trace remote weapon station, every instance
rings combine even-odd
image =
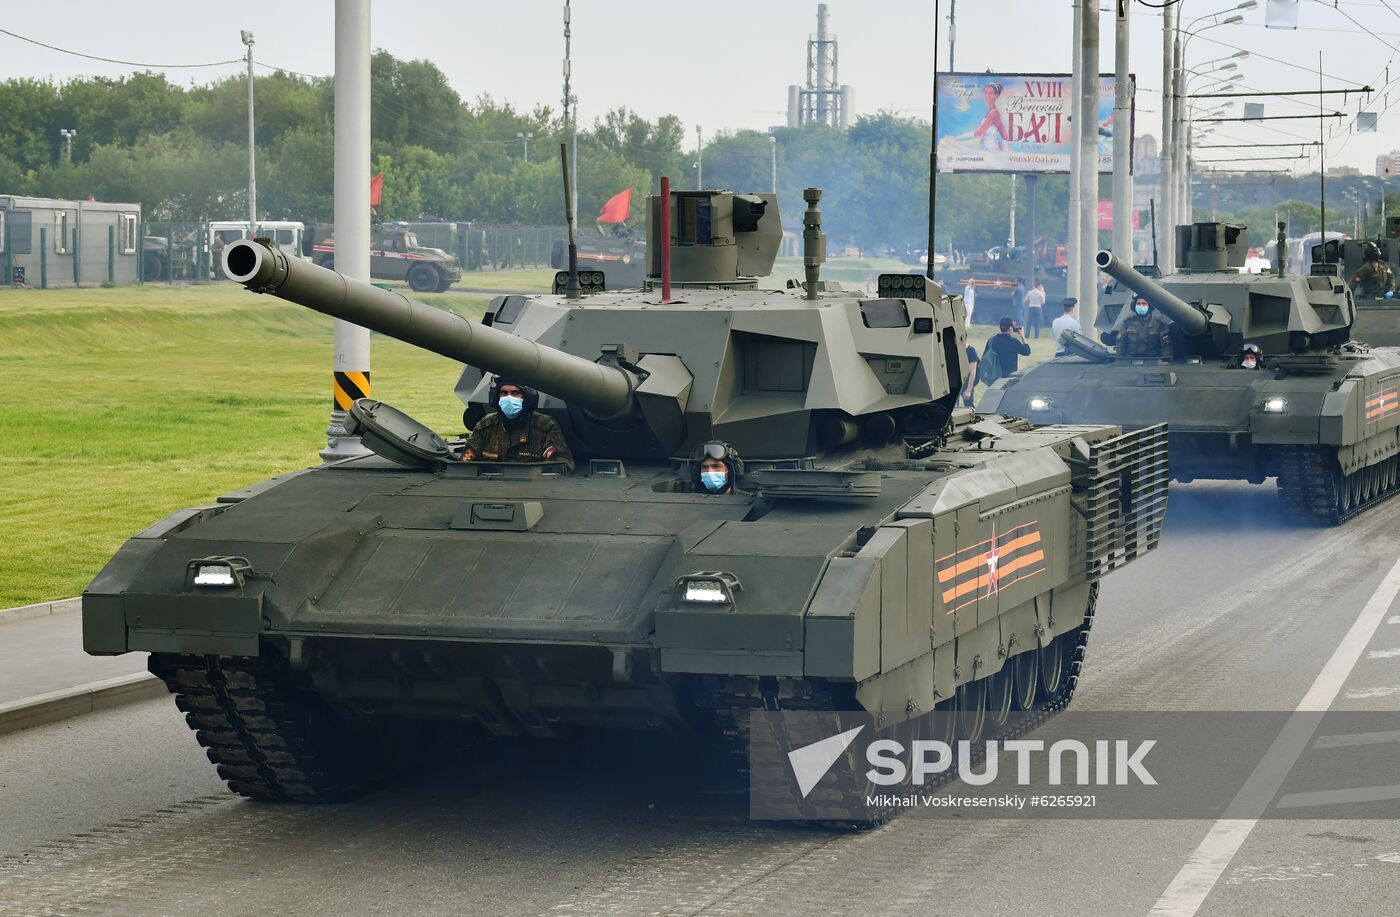
[[[972,739],[1007,722],[1011,710],[1054,711],[1069,701],[1082,661],[1101,576],[1156,546],[1166,502],[1165,431],[1100,425],[1041,426],[955,407],[967,368],[961,304],[923,276],[885,275],[873,299],[835,291],[819,278],[825,250],[816,188],[806,190],[804,282],[782,290],[764,285],[782,237],[775,196],[714,191],[667,192],[650,200],[650,284],[642,291],[608,292],[599,274],[559,275],[555,294],[496,296],[480,324],[290,257],[261,241],[235,242],[224,254],[228,276],[247,286],[423,347],[466,364],[456,391],[476,417],[487,408],[493,375],[537,390],[537,410],[559,423],[578,463],[461,461],[462,448],[379,401],[360,400],[350,413],[371,454],[281,476],[171,515],[130,539],[84,593],[84,646],[95,655],[145,650],[230,788],[249,797],[314,801],[348,798],[385,774],[385,742],[411,721],[452,721],[482,736],[554,737],[588,727],[674,730],[713,744],[735,742],[748,709],[871,710],[893,725],[942,710]],[[696,467],[716,444],[743,474],[733,493],[704,493]]]

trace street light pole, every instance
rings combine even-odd
[[[1132,88],[1129,71],[1129,4],[1121,3],[1117,6],[1115,25],[1115,82],[1112,185],[1113,209],[1112,251],[1127,264],[1134,264],[1132,215],[1133,211],[1133,185],[1131,161]]]
[[[529,163],[528,148],[528,144],[531,139],[533,139],[533,132],[517,132],[517,138],[521,140],[523,145],[523,158],[525,162]]]
[[[778,190],[777,167],[777,140],[776,136],[770,135],[771,159],[771,191],[776,195]]]
[[[256,186],[255,141],[254,90],[254,61],[253,57],[254,37],[252,32],[244,30],[240,32],[241,38],[246,47],[247,79],[248,160],[248,191],[249,223],[248,238],[256,237]]]
[[[72,144],[73,138],[77,136],[77,131],[74,129],[60,129],[59,133],[63,139],[64,149],[64,158],[66,163],[71,164],[72,158]]]
[[[1174,60],[1173,41],[1175,25],[1173,21],[1175,5],[1168,5],[1163,8],[1162,130],[1158,182],[1158,192],[1162,199],[1159,211],[1165,218],[1168,224],[1157,236],[1161,241],[1161,257],[1168,271],[1173,269],[1175,262],[1175,231],[1171,225],[1175,211],[1174,166],[1174,123],[1172,109],[1174,98],[1173,85],[1174,75],[1173,64]]]
[[[697,141],[696,180],[697,186],[697,190],[703,190],[704,185],[703,180],[703,134],[701,126],[696,125]]]

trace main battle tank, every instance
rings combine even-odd
[[[1274,477],[1288,513],[1298,519],[1334,525],[1395,491],[1400,463],[1400,351],[1350,341],[1355,304],[1335,265],[1315,265],[1311,276],[1238,273],[1245,252],[1243,228],[1215,222],[1179,228],[1182,256],[1178,271],[1153,282],[1106,251],[1098,253],[1098,266],[1171,320],[1178,353],[1175,362],[1124,358],[1080,336],[1070,341],[1072,354],[1027,369],[999,382],[985,395],[981,408],[1048,422],[1117,423],[1129,430],[1167,422],[1173,479],[1243,479],[1257,484]],[[1111,332],[1122,325],[1128,295],[1099,314],[1099,330]],[[1258,348],[1263,357],[1257,369],[1244,368],[1242,357],[1248,344]]]
[[[809,283],[796,289],[761,289],[782,237],[774,196],[681,191],[669,203],[676,298],[664,302],[659,287],[619,293],[496,296],[480,324],[292,258],[261,242],[235,243],[224,255],[229,276],[248,286],[468,363],[457,390],[469,404],[485,404],[488,372],[539,388],[539,409],[563,426],[579,464],[460,462],[460,447],[379,401],[357,401],[350,416],[374,454],[283,475],[164,518],[128,541],[83,594],[84,646],[93,655],[147,651],[221,775],[237,794],[314,802],[351,796],[385,774],[385,754],[415,721],[447,721],[483,736],[555,737],[579,728],[669,729],[711,743],[735,742],[748,709],[872,710],[893,726],[931,711],[951,711],[968,737],[1007,722],[1011,710],[1053,711],[1067,702],[1081,667],[1100,577],[1156,546],[1166,502],[1165,431],[1099,425],[1037,426],[1016,418],[980,417],[955,405],[967,369],[961,305],[924,277],[885,275],[877,298],[825,293],[818,275],[824,246],[814,188],[805,217]],[[720,496],[695,492],[695,448],[712,440],[728,441],[747,465],[740,492]]]

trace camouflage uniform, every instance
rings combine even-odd
[[[1117,345],[1118,356],[1134,358],[1159,358],[1172,359],[1174,355],[1169,326],[1154,310],[1146,316],[1140,316],[1134,313],[1125,320],[1118,334]]]
[[[575,465],[568,445],[558,424],[551,418],[537,411],[531,411],[528,415],[515,421],[508,421],[499,413],[492,413],[483,418],[472,431],[468,439],[466,448],[472,451],[478,461],[527,462],[561,461],[571,470]],[[551,445],[557,451],[548,459],[544,458],[544,453]]]
[[[1370,299],[1381,298],[1394,288],[1394,274],[1387,262],[1376,260],[1367,260],[1353,278],[1353,284],[1357,289],[1357,296]]]

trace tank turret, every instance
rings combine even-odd
[[[225,250],[227,275],[249,287],[402,340],[467,364],[455,390],[466,406],[469,427],[489,408],[489,376],[505,376],[540,390],[539,409],[559,422],[578,456],[638,459],[678,458],[712,437],[730,442],[747,458],[795,460],[858,444],[883,445],[902,435],[935,435],[950,418],[967,369],[960,314],[933,283],[920,283],[865,299],[821,289],[760,289],[758,277],[770,271],[782,231],[773,195],[673,192],[671,236],[678,294],[668,303],[653,289],[596,292],[574,300],[558,295],[505,295],[494,298],[479,323],[286,256],[266,244],[246,241]],[[819,227],[818,192],[811,188],[805,222]]]
[[[1105,250],[1096,255],[1097,265],[1123,288],[1147,298],[1152,305],[1172,321],[1186,355],[1205,357],[1228,356],[1239,352],[1245,344],[1254,344],[1267,354],[1321,354],[1344,344],[1349,339],[1355,303],[1333,264],[1316,264],[1309,275],[1253,274],[1241,273],[1244,253],[1244,227],[1223,223],[1199,223],[1178,228],[1178,239],[1186,248],[1179,258],[1179,271],[1153,281]],[[1126,316],[1129,297],[1109,295],[1096,324],[1101,332],[1117,331]]]

